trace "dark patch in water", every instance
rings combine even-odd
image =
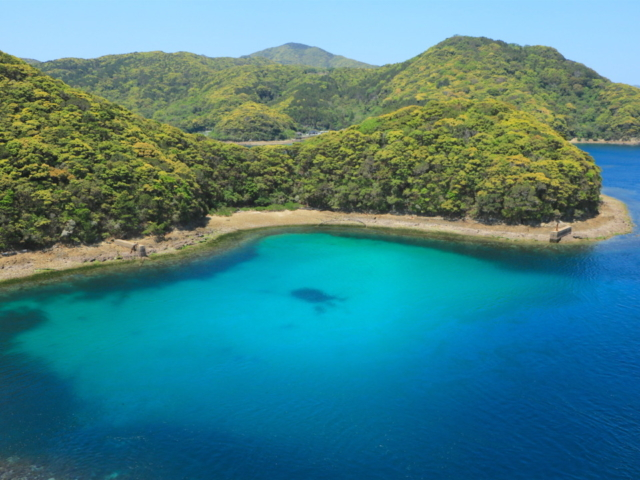
[[[202,428],[196,425],[182,426],[173,424],[169,421],[162,424],[141,424],[124,427],[93,427],[76,430],[66,441],[74,444],[80,440],[82,448],[70,449],[68,442],[53,450],[53,454],[65,458],[68,467],[65,472],[65,478],[104,478],[112,472],[119,472],[122,480],[173,480],[177,479],[208,480],[213,478],[229,479],[282,480],[297,478],[320,480],[331,478],[346,478],[343,471],[330,462],[322,462],[319,455],[310,454],[296,443],[285,439],[277,441],[244,435],[238,435],[222,430]],[[87,462],[87,453],[95,454]],[[352,471],[347,478],[357,478]]]
[[[7,347],[10,342],[14,337],[23,332],[31,329],[45,322],[48,318],[46,314],[43,310],[30,308],[19,308],[4,311],[0,311],[0,351]]]
[[[334,301],[341,299],[335,296],[330,295],[318,289],[310,288],[302,288],[291,291],[291,295],[298,299],[305,301],[309,303],[320,303],[329,304]]]
[[[68,383],[62,380],[39,361],[35,360],[24,354],[7,353],[13,339],[21,333],[34,328],[48,320],[48,316],[43,310],[31,308],[20,308],[0,311],[0,456],[19,455],[37,451],[57,437],[73,423],[73,413],[76,406],[76,400]]]
[[[0,354],[0,361],[0,433],[0,456],[23,455],[27,453],[38,453],[62,435],[66,430],[74,425],[74,412],[77,407],[76,400],[68,383],[62,380],[41,363],[21,354]]]

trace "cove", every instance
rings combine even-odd
[[[291,479],[432,478],[441,479],[586,478],[634,478],[639,476],[640,346],[640,242],[635,233],[591,247],[566,251],[461,243],[367,233],[361,230],[333,229],[323,233],[291,232],[259,235],[231,251],[157,269],[106,273],[87,279],[74,279],[5,296],[0,310],[0,459],[15,455],[43,463],[65,478],[198,479]],[[624,200],[637,220],[638,150],[604,146],[591,152],[601,164],[612,194]]]

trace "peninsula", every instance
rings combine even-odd
[[[329,132],[295,144],[251,148],[215,141],[140,117],[109,101],[70,87],[10,55],[0,53],[0,169],[0,251],[47,250],[2,259],[3,278],[27,275],[43,268],[66,268],[92,259],[68,253],[62,265],[50,255],[54,246],[57,252],[97,252],[113,238],[162,237],[203,221],[207,214],[245,209],[302,205],[313,210],[253,215],[242,213],[220,220],[209,219],[204,235],[217,235],[233,230],[281,225],[313,225],[355,219],[357,224],[537,241],[548,234],[548,222],[578,222],[577,236],[600,238],[627,231],[629,221],[612,199],[601,205],[601,176],[592,158],[534,116],[498,100],[451,99],[402,108],[337,132]],[[612,226],[602,218],[617,218]],[[86,253],[95,259],[104,254]],[[150,245],[157,250],[168,244]],[[525,225],[544,225],[537,229]]]

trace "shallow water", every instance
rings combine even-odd
[[[0,310],[0,457],[16,455],[46,464],[61,475],[100,479],[112,474],[134,479],[391,479],[640,478],[640,240],[635,233],[582,249],[501,247],[369,234],[362,230],[338,229],[264,236],[222,255],[158,269],[104,275],[34,289],[4,298]],[[639,221],[640,148],[585,145],[602,167],[607,192],[626,202]]]

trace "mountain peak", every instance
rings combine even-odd
[[[291,42],[280,46],[270,48],[256,52],[245,57],[261,57],[266,58],[275,62],[287,65],[306,65],[321,68],[338,68],[342,67],[353,68],[375,68],[375,66],[347,58],[339,55],[335,55],[320,48],[299,43]]]
[[[290,42],[285,44],[280,47],[276,47],[274,48],[289,47],[295,49],[304,50],[312,48],[318,48],[303,44],[300,43]]]

